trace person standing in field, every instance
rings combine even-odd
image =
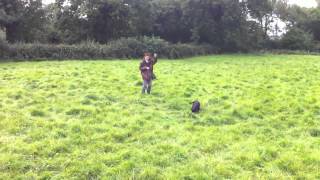
[[[142,76],[143,82],[142,90],[142,94],[145,94],[147,92],[149,94],[151,93],[152,81],[153,68],[154,62],[152,58],[150,53],[145,53],[139,68]]]

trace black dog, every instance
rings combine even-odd
[[[196,113],[200,111],[200,102],[197,100],[193,102],[192,105],[192,109],[191,109],[193,113]]]

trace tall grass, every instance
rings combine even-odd
[[[0,179],[191,179],[319,179],[320,157],[319,145],[320,131],[320,97],[319,92],[320,62],[318,56],[274,55],[253,56],[249,55],[230,55],[200,57],[178,61],[159,60],[154,70],[159,80],[154,81],[152,95],[140,95],[141,79],[138,70],[139,61],[80,61],[0,63]],[[191,113],[191,102],[196,99],[202,103],[202,111],[198,114]]]

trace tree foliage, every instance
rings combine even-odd
[[[291,50],[309,50],[312,46],[312,34],[305,31],[301,29],[297,28],[293,28],[289,30],[289,32],[284,35],[281,42],[283,47],[284,47]]]
[[[44,31],[45,21],[45,13],[42,7],[42,0],[24,0],[26,1],[18,0],[1,0],[0,5],[0,26],[6,29],[6,37],[9,42],[24,41],[24,42],[41,41],[43,37],[41,36]]]
[[[297,41],[292,34],[302,31],[308,33],[300,36],[312,41],[312,44],[319,44],[320,38],[320,7],[310,9],[289,5],[286,0],[186,0],[62,0],[56,0],[53,4],[43,5],[41,0],[0,0],[0,28],[6,31],[6,37],[9,42],[37,42],[73,44],[91,40],[104,44],[123,37],[156,36],[173,43],[185,43],[208,44],[223,52],[249,51],[266,47],[267,42],[273,41],[275,37],[279,39],[284,38],[283,42]],[[287,34],[282,35],[278,25],[279,21],[285,22],[287,26],[286,30]],[[292,48],[288,43],[282,43],[282,48]]]

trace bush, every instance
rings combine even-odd
[[[202,55],[211,54],[216,53],[211,46],[207,46],[203,45],[202,46],[189,44],[175,44],[167,47],[169,48],[166,50],[166,54],[168,54],[168,58],[175,58],[186,57]]]
[[[57,45],[51,44],[43,44],[39,43],[29,44],[22,43],[10,44],[0,41],[0,59],[21,60],[31,60],[54,59],[105,59],[118,58],[123,59],[140,58],[144,52],[157,52],[162,58],[180,58],[200,55],[211,54],[215,53],[215,49],[208,45],[179,44],[171,44],[159,38],[153,37],[140,37],[136,38],[132,37],[130,38],[122,38],[118,40],[112,41],[107,44],[100,44],[91,41],[85,42],[75,45],[71,45],[61,44]]]
[[[108,51],[111,57],[120,58],[133,58],[141,56],[142,53],[145,48],[145,45],[140,41],[136,38],[121,38],[121,39],[110,42],[107,46]]]
[[[297,50],[292,50],[280,49],[276,50],[278,49],[274,50],[262,50],[255,52],[258,54],[270,54],[279,55],[283,54],[290,55],[315,55],[319,56],[320,55],[320,51],[313,51]]]
[[[138,39],[145,45],[144,50],[144,51],[153,52],[158,52],[160,54],[167,54],[166,48],[170,47],[170,43],[162,39],[154,37],[150,38],[145,36]]]

